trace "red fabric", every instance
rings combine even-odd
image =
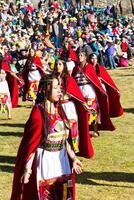
[[[41,59],[37,56],[36,55],[33,59],[33,62],[37,67],[42,68],[42,64]]]
[[[15,108],[18,106],[19,97],[18,90],[18,84],[17,80],[14,76],[9,73],[7,75],[7,79],[9,87],[9,89],[11,97],[12,107]]]
[[[11,73],[11,71],[9,65],[5,62],[3,61],[1,65],[3,70],[5,70],[7,73],[7,77],[6,77],[8,84],[11,97],[12,107],[15,108],[18,106],[18,99],[19,101],[18,94],[18,84],[17,80]]]
[[[68,75],[66,75],[66,85],[67,89],[66,87],[66,92],[76,99],[80,101],[85,102],[85,99],[78,86],[74,78]]]
[[[75,51],[71,48],[70,47],[69,55],[69,59],[70,57],[72,61],[77,62],[78,62],[78,57]]]
[[[7,63],[7,62],[2,61],[1,66],[2,69],[7,72],[11,72],[10,67]]]
[[[121,44],[121,48],[123,52],[127,52],[128,47],[128,43],[126,42],[122,42]]]
[[[123,109],[120,103],[120,93],[118,88],[107,71],[104,67],[99,65],[100,74],[100,78],[104,81],[103,82],[105,85],[107,91],[109,106],[109,113],[110,117],[117,117],[122,115],[123,113]]]
[[[91,64],[89,64],[83,69],[85,70],[83,70],[86,75],[93,84],[95,87],[96,92],[97,96],[97,99],[99,104],[99,108],[101,112],[101,124],[98,125],[99,129],[102,130],[115,130],[115,128],[110,119],[109,110],[109,105],[107,93],[105,92],[98,78],[95,70]]]
[[[85,99],[78,86],[74,78],[68,75],[66,75],[66,92],[72,96],[76,107],[78,116],[79,140],[79,151],[78,155],[86,158],[90,158],[92,157],[94,153],[92,144],[90,138],[88,123],[87,124],[85,123],[88,118],[88,113],[85,111],[83,106],[81,102],[85,102]]]
[[[73,187],[74,185],[75,187],[75,175],[73,174],[69,175],[64,175],[58,178],[48,179],[47,181],[45,180],[39,183],[39,189],[40,199],[42,200],[46,200],[50,199],[50,195],[52,197],[51,200],[65,200],[70,199],[75,200],[76,195],[74,191],[75,191]],[[67,183],[71,183],[72,181],[72,185]]]
[[[34,106],[30,116],[26,124],[23,137],[21,142],[20,145],[17,156],[16,161],[15,171],[14,175],[13,186],[12,191],[11,200],[30,200],[35,199],[33,200],[38,200],[38,197],[36,181],[35,162],[33,162],[32,171],[34,173],[32,173],[28,184],[22,184],[21,185],[20,180],[24,171],[24,168],[26,164],[29,159],[31,154],[34,153],[39,146],[43,141],[44,137],[43,135],[44,131],[44,127],[42,117],[42,107],[38,105]],[[72,192],[75,193],[75,191]]]
[[[31,199],[38,200],[36,184],[35,178],[36,178],[34,174],[32,172],[32,175],[28,184],[23,185],[20,183],[20,179],[24,171],[24,167],[28,160],[30,155],[35,151],[41,142],[43,137],[43,125],[41,111],[42,108],[37,106],[34,106],[34,107],[29,118],[29,119],[26,124],[24,133],[18,152],[16,160],[15,172],[14,174],[13,187],[12,191],[11,200],[21,200],[21,194],[23,191],[23,200],[29,200]]]
[[[76,155],[81,156],[86,158],[90,158],[93,157],[94,153],[93,147],[91,141],[90,134],[89,134],[88,117],[88,113],[84,108],[82,104],[78,101],[76,102],[75,103],[76,107],[78,116],[78,120],[79,136],[79,153]]]
[[[23,79],[25,84],[24,85],[24,90],[23,101],[26,101],[26,94],[27,94],[30,83],[29,84],[28,78],[29,70],[30,66],[27,66],[29,59],[28,59],[26,63],[25,67],[23,71],[20,75],[20,78]],[[38,68],[39,71],[41,75],[41,77],[43,73],[41,69],[42,67],[42,63],[39,57],[37,56],[36,56],[32,59],[33,58],[29,58],[33,60],[32,61],[31,64],[35,64]]]
[[[119,66],[122,67],[128,67],[129,65],[129,60],[126,58],[121,57],[120,59],[120,63]]]
[[[119,29],[117,28],[113,28],[112,31],[113,34],[115,34],[119,35],[120,33]]]
[[[4,54],[4,58],[3,59],[4,61],[8,61],[10,63],[12,59],[12,56],[7,52],[5,53]]]
[[[58,9],[59,7],[59,6],[58,2],[52,2],[52,4],[54,7],[54,8]]]
[[[107,94],[104,90],[98,78],[95,70],[91,64],[87,64],[87,65],[88,66],[84,67],[83,72],[86,76],[92,83],[94,86],[96,92],[98,103],[99,103],[99,107],[101,112],[101,124],[98,125],[98,128],[101,130],[115,130],[115,128],[110,119],[109,110],[108,98]],[[86,115],[85,120],[88,120],[88,114],[85,110],[85,109],[81,107],[77,109],[79,110],[80,108],[80,117],[79,115],[80,121],[80,126],[84,127],[83,124],[84,123],[87,127],[88,122],[83,123],[85,122],[83,121],[84,115],[85,117]],[[85,130],[89,132],[87,128]],[[77,69],[74,70],[77,71]]]
[[[27,11],[31,13],[34,11],[34,8],[30,5],[27,6]]]

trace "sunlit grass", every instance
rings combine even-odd
[[[115,70],[109,71],[109,72],[117,84],[120,89],[121,93],[121,100],[122,104],[125,109],[125,115],[119,118],[113,119],[113,121],[117,129],[113,132],[101,132],[101,136],[95,139],[92,139],[95,151],[95,155],[93,159],[89,160],[80,158],[83,163],[83,173],[77,177],[77,199],[80,200],[134,200],[134,138],[133,140],[134,132],[134,124],[133,120],[134,112],[134,67],[130,67],[128,68],[122,68]],[[16,153],[21,139],[22,138],[24,125],[28,117],[31,110],[29,107],[30,103],[24,103],[20,101],[20,107],[13,110],[13,120],[6,120],[6,114],[0,114],[0,200],[9,200],[11,191],[12,179]]]

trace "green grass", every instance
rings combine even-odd
[[[77,177],[77,200],[134,200],[134,141],[133,137],[134,133],[134,124],[133,120],[134,112],[134,67],[130,67],[128,68],[122,68],[115,70],[109,72],[117,84],[120,89],[121,93],[121,100],[122,104],[125,109],[125,112],[123,116],[119,118],[113,119],[113,121],[117,129],[113,132],[101,132],[101,136],[95,139],[92,139],[95,151],[95,155],[93,159],[89,160],[80,158],[83,163],[83,173]],[[16,154],[23,132],[24,125],[29,115],[31,108],[29,108],[30,103],[22,103],[20,100],[20,107],[13,110],[13,120],[6,120],[6,114],[0,114],[0,200],[9,200],[11,191],[12,182],[15,159]]]

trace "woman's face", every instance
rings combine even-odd
[[[87,61],[86,60],[86,56],[83,52],[79,54],[79,59],[80,63]]]
[[[98,60],[96,55],[94,55],[91,59],[91,63],[95,66],[97,64]]]
[[[60,60],[58,60],[57,65],[57,71],[58,73],[62,73],[64,68],[64,65],[62,61]]]
[[[55,78],[54,77],[52,84],[52,88],[51,99],[49,99],[53,102],[57,102],[60,98],[61,94],[61,88],[59,87],[61,87],[57,79]]]
[[[65,41],[65,48],[68,49],[69,47],[69,42],[67,41]]]
[[[31,49],[30,54],[32,56],[36,55],[35,54],[35,51]]]

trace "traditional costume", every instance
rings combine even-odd
[[[122,107],[120,103],[120,93],[118,88],[107,71],[103,66],[99,65],[98,64],[99,70],[99,78],[104,86],[105,86],[106,92],[108,97],[109,111],[109,116],[112,117],[118,117],[122,115],[123,113],[124,112]]]
[[[79,131],[78,124],[79,124],[77,112],[78,114],[79,110],[76,111],[76,109],[75,105],[77,102],[84,103],[85,101],[84,97],[79,88],[74,78],[69,75],[65,75],[63,78],[62,91],[63,89],[63,95],[61,98],[61,104],[64,111],[68,120],[71,125],[72,141],[74,151],[77,153],[79,152],[79,148],[81,148],[80,152],[84,152],[86,158],[87,156],[88,158],[93,156],[93,149],[90,138],[90,135],[83,131]],[[80,143],[79,145],[79,139],[83,138],[84,135],[83,143],[84,145],[83,147]],[[88,142],[84,142],[85,139]],[[75,101],[75,104],[74,103]]]
[[[7,62],[5,61],[4,60],[1,64],[1,68],[7,73],[7,77],[6,77],[8,84],[11,97],[12,107],[15,108],[18,106],[18,84],[17,79],[13,76],[9,66]]]
[[[20,145],[16,161],[15,171],[13,184],[13,188],[11,198],[11,200],[22,200],[20,199],[27,200],[32,199],[36,200],[53,199],[51,200],[58,199],[58,200],[65,199],[65,200],[70,199],[75,200],[75,176],[71,172],[71,164],[68,157],[66,149],[66,140],[69,140],[69,131],[66,127],[65,122],[67,120],[61,117],[60,106],[58,113],[54,114],[45,113],[49,126],[44,128],[43,108],[39,103],[38,105],[34,106],[29,119],[26,124],[24,133],[23,138]],[[29,160],[34,153],[35,155],[34,160],[32,166],[32,173],[29,180],[28,184],[21,184],[20,180],[24,172],[25,165]],[[49,129],[48,130],[48,135],[46,140],[44,132],[45,128]]]
[[[109,106],[108,97],[106,92],[102,86],[98,78],[95,70],[92,65],[88,64],[82,69],[79,67],[77,67],[73,73],[77,83],[87,102],[90,108],[94,109],[97,113],[97,119],[96,119],[98,124],[98,128],[101,130],[114,130],[115,128],[110,119],[109,112]],[[82,131],[83,127],[86,127],[86,131],[89,132],[88,121],[90,122],[90,116],[86,110],[79,104],[78,106],[80,122],[80,127]]]
[[[5,113],[7,109],[12,107],[10,94],[8,84],[6,78],[6,72],[3,70],[1,70],[0,75],[0,111],[3,113]]]
[[[32,57],[28,59],[25,65],[25,67],[23,71],[20,76],[21,77],[22,77],[25,83],[24,90],[23,100],[35,101],[38,89],[39,82],[41,78],[42,74],[42,65],[41,61],[39,57],[35,56],[36,57]]]

